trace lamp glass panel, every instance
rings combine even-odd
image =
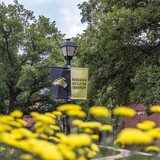
[[[62,52],[64,56],[67,56],[67,46],[65,46],[61,48]]]
[[[73,56],[75,49],[75,47],[69,46],[67,46],[67,50],[68,54],[67,56]]]

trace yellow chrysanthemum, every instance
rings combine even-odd
[[[101,123],[100,122],[96,122],[92,121],[94,122],[83,122],[79,124],[79,127],[84,128],[88,128],[95,129],[100,127],[101,125]]]
[[[21,124],[23,125],[21,126],[26,126],[26,122],[22,119],[18,119],[20,118],[16,119],[16,121],[20,123]]]
[[[70,116],[81,117],[85,117],[86,115],[87,114],[83,111],[79,110],[70,110],[65,113]]]
[[[31,152],[38,155],[43,159],[48,160],[56,159],[57,160],[63,160],[63,157],[61,153],[54,144],[43,140],[33,139],[28,139],[27,141],[26,139],[26,144],[27,142],[29,146],[33,146],[31,147],[30,148],[30,152]]]
[[[43,115],[45,115],[52,118],[56,118],[56,116],[54,114],[47,112]]]
[[[124,148],[125,146],[125,144],[123,140],[119,138],[118,138],[114,141],[114,145],[118,145],[116,144],[120,145],[121,148]]]
[[[33,156],[29,154],[22,154],[22,156],[21,154],[19,158],[22,160],[33,160]]]
[[[6,124],[0,123],[0,132],[11,131],[12,129],[12,127]]]
[[[155,122],[151,121],[144,121],[141,123],[139,123],[135,126],[138,126],[136,127],[142,130],[148,130],[152,129],[155,125]]]
[[[153,112],[160,112],[160,106],[156,105],[158,106],[154,106],[150,107],[150,111]]]
[[[54,130],[60,130],[60,127],[55,125],[50,125],[49,127]]]
[[[72,152],[72,150],[68,145],[62,144],[58,144],[57,147],[59,151],[60,149],[60,151],[64,157],[64,159],[73,160],[77,159],[76,158],[76,154],[75,154],[73,150]]]
[[[96,152],[99,152],[99,148],[96,144],[92,143],[91,145],[91,149]]]
[[[71,124],[77,126],[81,123],[83,123],[83,121],[78,119],[74,120],[70,123],[73,123]]]
[[[93,133],[93,130],[89,128],[85,128],[84,131],[87,133]]]
[[[72,134],[67,136],[61,137],[61,142],[68,145],[76,147],[85,146],[89,145],[91,143],[91,139],[89,135],[85,134],[78,134],[80,135],[74,134]]]
[[[114,128],[110,125],[103,125],[99,127],[100,132],[101,131],[106,131],[104,130],[108,131],[112,131],[113,129]]]
[[[61,116],[63,114],[61,112],[57,111],[53,111],[52,113],[57,116]]]
[[[52,118],[48,116],[41,114],[35,113],[37,112],[33,112],[32,111],[31,116],[33,116],[35,119],[47,124],[55,124],[55,120]]]
[[[90,113],[96,116],[105,117],[110,115],[109,112],[109,111],[106,107],[102,106],[92,106],[94,107],[90,107],[89,110]]]
[[[19,118],[23,116],[23,113],[21,111],[17,110],[16,110],[12,112],[11,111],[10,116],[14,117]]]
[[[99,135],[91,135],[91,138],[95,140],[99,140]]]
[[[56,133],[56,137],[60,138],[65,137],[66,137],[66,135],[62,133]]]
[[[88,158],[92,158],[98,154],[94,151],[90,151],[87,155]]]
[[[9,121],[8,124],[14,127],[20,127],[24,126],[24,125],[16,121]]]
[[[132,117],[136,114],[135,110],[132,109],[127,107],[122,106],[117,108],[116,107],[113,111],[113,114],[116,115],[125,116]]]
[[[39,137],[45,140],[48,140],[50,138],[45,134],[40,134],[40,136]]]
[[[62,105],[57,108],[59,111],[64,112],[68,111],[69,110],[81,110],[81,107],[79,105],[71,104],[64,104],[66,105]]]
[[[147,146],[145,150],[148,152],[148,151],[152,151],[159,152],[160,150],[158,147],[154,146],[148,146],[148,148]]]
[[[7,115],[9,116],[4,116],[4,115],[0,117],[0,122],[3,123],[7,124],[9,121],[13,121],[14,119],[14,117]]]
[[[76,159],[78,160],[88,160],[86,157],[82,156],[81,156]]]
[[[58,138],[50,136],[49,139],[50,140],[52,140],[56,142],[60,142],[60,140]]]
[[[153,138],[160,138],[160,128],[153,128],[155,129],[148,130],[147,133]]]
[[[15,129],[11,131],[12,135],[14,135],[18,136],[19,134],[19,137],[30,138],[35,138],[36,136],[37,135],[33,133],[29,130],[25,128],[18,128],[16,129]]]
[[[147,133],[137,129],[131,128],[127,128],[123,129],[118,135],[118,139],[119,138],[123,140],[125,144],[147,144],[152,142],[152,137],[147,134]]]

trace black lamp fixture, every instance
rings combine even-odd
[[[67,66],[71,65],[70,64],[70,60],[71,61],[75,51],[76,47],[77,47],[75,42],[69,41],[72,39],[66,39],[66,41],[62,42],[60,46],[60,47],[65,59],[67,60]]]

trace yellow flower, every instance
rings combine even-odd
[[[35,127],[37,128],[43,126],[43,123],[40,121],[39,121],[35,123],[34,126]]]
[[[160,106],[156,105],[158,106],[154,106],[150,107],[150,111],[153,112],[160,112]]]
[[[53,159],[59,160],[63,160],[63,157],[61,153],[54,144],[43,140],[33,139],[28,139],[27,141],[26,139],[26,144],[27,142],[30,147],[30,151],[35,154],[39,155],[42,159],[47,160],[55,160]]]
[[[148,146],[148,148],[147,146],[145,150],[148,151],[152,151],[159,152],[160,150],[158,147],[154,146]]]
[[[101,131],[106,131],[104,130],[108,131],[106,130],[111,131],[113,130],[113,127],[110,125],[103,125],[99,127],[100,132]]]
[[[58,138],[50,136],[49,139],[50,140],[52,140],[56,142],[60,142],[60,140]]]
[[[22,160],[33,160],[33,156],[29,154],[22,154],[22,156],[21,154],[19,158]]]
[[[152,129],[155,125],[155,122],[151,121],[144,121],[141,123],[139,123],[135,126],[137,126],[137,128],[144,130],[148,130]]]
[[[78,160],[88,160],[86,157],[82,156],[81,156],[76,159]]]
[[[37,120],[41,121],[42,123],[51,124],[55,124],[55,120],[52,118],[42,114],[38,114],[34,112],[32,112],[31,115]]]
[[[66,137],[66,135],[62,133],[58,133],[55,135],[59,138]]]
[[[2,142],[3,142],[12,146],[17,146],[19,141],[18,142],[15,138],[14,140],[14,136],[9,133],[6,133],[6,132],[2,134],[0,138]]]
[[[45,134],[40,134],[40,138],[45,139],[43,140],[48,140],[50,138]]]
[[[37,112],[31,112],[30,115],[34,117],[38,117],[36,116],[41,115]]]
[[[71,160],[75,160],[76,158],[76,153],[75,155],[74,151],[72,151],[70,147],[68,145],[62,144],[58,144],[57,147],[59,151],[60,149],[60,151],[64,157],[64,159]]]
[[[9,124],[7,123],[14,120],[14,117],[8,115],[6,116],[2,115],[1,117],[0,115],[0,123],[7,124]]]
[[[92,143],[91,145],[91,149],[96,152],[99,152],[99,147],[95,144]]]
[[[77,149],[78,153],[78,154],[82,155],[86,154],[85,153],[84,149],[80,148]]]
[[[20,123],[16,121],[9,121],[8,124],[14,127],[21,127],[24,126]]]
[[[4,124],[0,123],[0,132],[11,131],[12,129],[12,127],[6,124]]]
[[[90,107],[89,110],[90,113],[96,116],[100,116],[100,117],[104,116],[105,117],[110,115],[109,112],[109,111],[106,107],[102,106],[92,106],[94,107]]]
[[[21,126],[26,126],[26,122],[22,119],[16,119],[16,121],[20,123],[21,124],[23,125]]]
[[[17,110],[16,110],[12,112],[11,111],[10,116],[18,118],[20,118],[24,115],[23,114],[21,111]]]
[[[63,114],[61,112],[57,111],[53,111],[52,113],[57,116],[61,116]]]
[[[119,138],[114,141],[114,145],[118,144],[119,145],[120,143],[120,147],[123,148],[125,147],[125,144],[123,140]]]
[[[54,130],[60,130],[60,127],[55,125],[50,125],[49,127]]]
[[[71,104],[64,104],[66,105],[62,105],[57,108],[59,111],[64,112],[68,111],[69,110],[81,110],[81,107],[79,105]]]
[[[75,147],[86,146],[90,144],[91,143],[91,139],[89,135],[87,134],[78,134],[80,135],[76,134],[72,134],[67,136],[61,137],[61,142],[68,145]]]
[[[54,114],[47,112],[43,115],[45,115],[52,118],[56,118],[56,116]]]
[[[148,130],[147,133],[153,138],[160,138],[160,128],[153,128],[155,129]]]
[[[98,154],[94,151],[90,151],[87,156],[88,158],[92,158]]]
[[[91,135],[91,138],[95,140],[99,140],[99,135]]]
[[[80,110],[69,110],[69,112],[68,110],[66,114],[70,116],[83,117],[87,116],[86,115],[86,113]]]
[[[125,144],[147,144],[152,142],[152,137],[147,134],[147,133],[137,129],[131,128],[127,128],[123,129],[118,135],[118,139],[119,138],[124,141]]]
[[[93,131],[93,130],[89,128],[86,128],[83,130],[87,133],[92,133]]]
[[[37,135],[33,133],[29,130],[25,128],[17,128],[19,129],[14,129],[15,132],[16,130],[21,133],[24,137],[29,138],[35,138]]]
[[[53,128],[52,130],[48,125],[43,125],[43,126],[36,128],[36,132],[39,133],[45,132],[50,134],[54,134]]]
[[[77,119],[75,121],[74,119],[71,123],[73,124],[71,125],[76,125],[77,127],[80,123],[84,123],[82,122],[84,121]]]
[[[132,109],[127,107],[122,106],[117,108],[116,107],[113,111],[114,116],[115,115],[119,115],[124,116],[132,117],[136,114],[135,110]]]

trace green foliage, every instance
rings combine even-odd
[[[159,29],[160,15],[159,0],[149,1],[137,1],[125,0],[121,1],[105,0],[90,0],[87,2],[82,3],[79,7],[81,10],[82,22],[88,22],[88,26],[83,34],[76,38],[77,43],[79,47],[76,56],[80,61],[81,66],[88,67],[90,68],[89,100],[96,104],[97,102],[104,105],[108,104],[117,105],[128,105],[132,103],[137,103],[152,104],[158,102],[160,99],[159,95],[160,80],[159,82],[160,50],[160,39],[159,41],[160,34]]]
[[[49,18],[45,18],[44,16],[40,16],[36,20],[32,11],[27,10],[15,0],[13,5],[6,6],[3,2],[0,6],[0,45],[0,83],[0,106],[4,108],[8,107],[10,112],[15,107],[23,107],[25,108],[35,104],[35,102],[47,102],[53,105],[53,101],[51,99],[51,94],[50,87],[51,89],[49,66],[54,66],[61,65],[62,58],[59,47],[58,47],[61,41],[63,36],[58,30],[55,26],[55,22],[50,22]]]

